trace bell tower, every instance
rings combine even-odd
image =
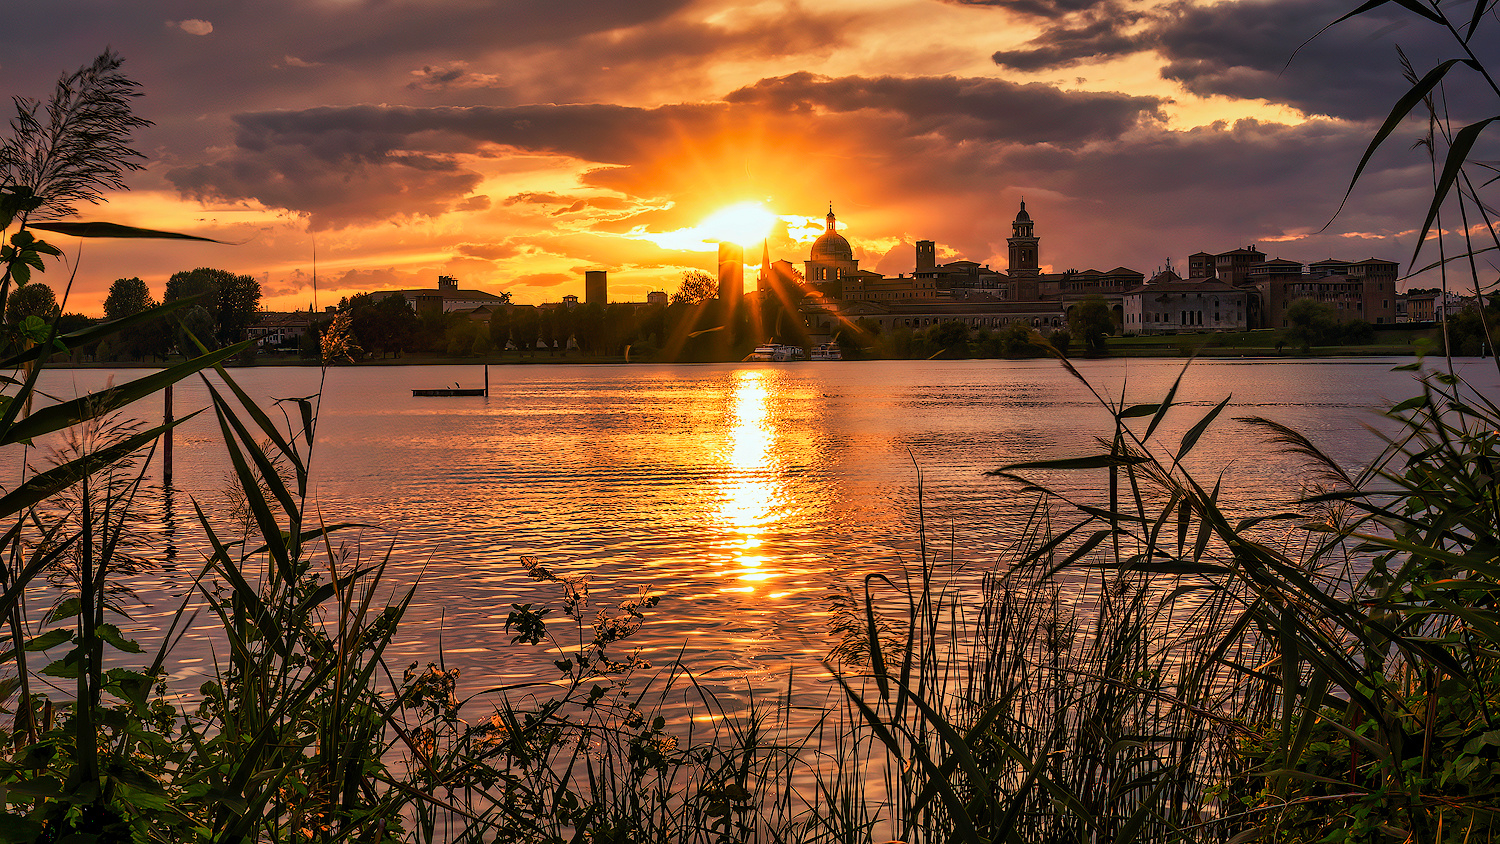
[[[1013,223],[1013,235],[1008,239],[1009,253],[1009,275],[1013,278],[1024,277],[1033,278],[1040,275],[1039,264],[1039,238],[1034,234],[1033,223],[1028,213],[1023,199],[1020,204],[1020,209]]]

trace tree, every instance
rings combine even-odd
[[[216,302],[219,341],[224,344],[237,342],[245,338],[248,327],[255,320],[260,308],[261,289],[258,281],[249,275],[232,275],[227,282],[220,285]]]
[[[102,359],[118,359],[126,357],[140,361],[148,356],[163,356],[171,343],[172,330],[164,318],[157,318],[148,322],[126,328],[99,346],[96,353]],[[124,318],[157,306],[144,281],[137,277],[116,279],[111,285],[109,293],[104,303],[105,319],[111,321]]]
[[[716,298],[718,293],[718,287],[717,280],[709,273],[699,270],[684,270],[681,275],[681,280],[678,291],[672,295],[671,304],[700,304]]]
[[[163,302],[168,302],[196,296],[202,297],[199,303],[208,310],[215,323],[214,337],[222,345],[241,340],[258,309],[261,293],[258,281],[248,275],[237,275],[225,270],[212,268],[198,268],[176,273],[168,280]],[[207,346],[209,338],[200,338]]]
[[[1303,352],[1309,352],[1312,346],[1326,344],[1335,337],[1339,327],[1334,307],[1310,298],[1302,298],[1292,302],[1285,311],[1287,326],[1283,336],[1287,342],[1294,344]]]
[[[202,305],[193,305],[182,313],[175,336],[175,342],[178,352],[185,357],[191,358],[199,354],[198,343],[211,348],[214,325],[211,314],[207,308]]]
[[[591,355],[599,354],[603,346],[605,314],[603,306],[597,303],[580,305],[574,310],[573,327],[577,342],[581,352]]]
[[[403,295],[398,293],[379,298],[372,294],[360,294],[340,302],[340,309],[350,313],[350,329],[362,347],[369,352],[379,351],[382,357],[388,354],[399,356],[413,345],[418,329],[418,317]]]
[[[445,334],[446,344],[446,354],[453,357],[464,357],[482,353],[488,347],[488,331],[486,325],[467,319],[454,321],[448,328]]]
[[[1084,353],[1090,355],[1101,355],[1107,353],[1106,337],[1114,332],[1115,328],[1113,314],[1107,301],[1101,296],[1089,296],[1075,305],[1068,312],[1069,341],[1076,340],[1081,342]]]
[[[874,356],[874,350],[883,331],[879,322],[869,317],[861,317],[853,324],[853,329],[842,332],[837,339],[843,355],[847,359],[867,359]]]
[[[507,306],[503,306],[492,313],[489,323],[489,331],[492,347],[498,350],[502,356],[510,339],[511,309]]]
[[[50,323],[58,315],[60,310],[53,292],[49,286],[40,282],[34,282],[17,287],[6,300],[5,319],[9,324],[16,325],[29,316],[36,316]]]
[[[536,307],[531,306],[521,306],[512,315],[512,337],[519,350],[535,357],[537,341],[539,334],[539,320]]]
[[[556,309],[550,308],[539,311],[539,337],[551,357],[555,354],[555,346],[557,325],[555,315]]]
[[[938,356],[945,359],[966,359],[970,357],[969,341],[970,337],[969,326],[953,319],[933,327],[929,332],[928,341],[936,347]]]
[[[127,317],[156,306],[145,282],[138,277],[116,279],[111,285],[104,303],[105,319],[112,321]]]
[[[554,309],[553,316],[554,325],[553,330],[555,338],[565,355],[577,331],[578,319],[577,319],[579,307],[569,308],[565,307]]]

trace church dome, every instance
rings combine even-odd
[[[1031,222],[1031,219],[1026,209],[1024,199],[1020,203],[1020,209],[1015,219],[1016,222]]]
[[[850,261],[854,260],[852,247],[846,239],[836,232],[835,215],[830,207],[826,220],[825,232],[814,241],[811,248],[811,261],[824,261],[835,260]]]
[[[829,231],[818,237],[814,242],[811,248],[811,259],[816,260],[853,260],[853,253],[851,245],[844,237],[835,232]]]

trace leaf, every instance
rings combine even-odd
[[[1417,254],[1425,242],[1442,204],[1466,161],[1469,153],[1483,130],[1487,125],[1500,117],[1492,117],[1464,127],[1452,139],[1442,175],[1434,189],[1432,201],[1425,221],[1417,238],[1411,263],[1415,264]]]
[[[54,222],[28,223],[30,228],[85,238],[175,239],[217,243],[224,243],[210,238],[173,232],[142,228],[101,221],[81,221],[77,222]]]
[[[1176,457],[1178,461],[1182,460],[1193,447],[1204,432],[1229,403],[1231,396],[1227,396],[1217,406],[1206,415],[1190,430],[1183,437]]]
[[[26,482],[0,498],[0,519],[34,505],[71,486],[87,476],[103,470],[134,452],[148,445],[169,426],[159,426],[131,436],[103,450],[86,455],[29,478]],[[174,420],[172,427],[179,425],[201,412],[201,410]]]
[[[1440,24],[1445,24],[1444,20],[1439,14],[1424,6],[1417,0],[1368,0],[1364,4],[1334,21],[1328,26],[1330,27],[1384,5],[1388,2],[1393,2],[1423,17]]]
[[[74,425],[131,403],[239,353],[253,344],[255,340],[248,340],[178,364],[119,386],[41,409],[27,417],[16,422],[0,434],[0,446],[26,440]]]
[[[94,626],[94,631],[97,637],[122,652],[139,654],[144,651],[138,643],[125,638],[116,625],[106,623]]]
[[[1469,42],[1473,37],[1479,23],[1483,17],[1484,13],[1491,5],[1491,0],[1474,0],[1474,7],[1472,16],[1463,39],[1465,43]]]
[[[1340,206],[1341,210],[1376,151],[1406,118],[1411,111],[1438,85],[1453,66],[1462,62],[1478,68],[1473,61],[1462,59],[1451,59],[1441,63],[1430,70],[1399,99],[1367,147],[1355,170]],[[1360,9],[1341,18],[1336,23],[1358,14]],[[1381,3],[1372,2],[1361,8],[1372,8]]]
[[[1042,461],[1035,461],[1011,464],[1000,469],[989,471],[985,475],[996,475],[1020,469],[1042,469],[1065,470],[1088,469],[1128,466],[1149,462],[1149,458],[1122,454],[1102,454],[1091,456]]]
[[[1176,394],[1179,388],[1182,379],[1186,373],[1188,364],[1185,363],[1173,383],[1164,399],[1159,403],[1158,408],[1141,439],[1146,440],[1150,438],[1172,406]]]
[[[1415,396],[1402,401],[1390,408],[1389,413],[1398,413],[1419,408],[1424,408],[1430,405],[1430,400],[1428,396],[1425,394]]]
[[[877,683],[878,689],[882,700],[889,700],[889,683],[884,656],[879,637],[879,632],[874,613],[870,589],[871,580],[877,578],[891,583],[882,573],[868,573],[864,579],[864,597],[867,641],[871,660],[871,669]]]
[[[25,647],[26,651],[42,651],[50,649],[73,640],[74,631],[66,628],[57,628],[28,640]]]
[[[81,675],[81,652],[79,648],[75,648],[64,657],[49,664],[42,671],[44,675],[65,679],[78,679]]]
[[[81,601],[76,597],[71,597],[64,600],[45,616],[44,623],[51,623],[76,616],[81,612]]]

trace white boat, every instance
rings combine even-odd
[[[748,362],[762,361],[767,362],[780,362],[804,360],[805,356],[802,348],[797,346],[774,344],[763,344],[755,348],[744,360]]]
[[[841,350],[836,344],[830,343],[818,345],[811,351],[811,360],[816,361],[842,361],[842,355]]]

